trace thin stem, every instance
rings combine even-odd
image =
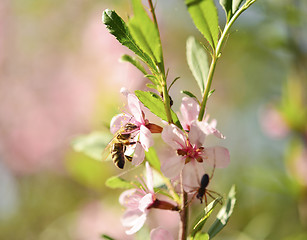
[[[181,199],[182,199],[180,216],[179,235],[178,239],[181,240],[186,240],[187,238],[188,217],[189,211],[189,210],[187,194],[184,190],[183,187],[183,183],[182,172],[180,175],[181,192]]]
[[[225,25],[224,29],[215,49],[212,55],[212,60],[208,74],[206,87],[205,90],[202,100],[201,105],[201,107],[198,118],[199,121],[203,121],[202,120],[204,116],[206,105],[208,99],[208,95],[210,91],[212,81],[215,70],[216,64],[221,54],[221,49],[227,37],[229,31],[231,27],[235,21],[240,15],[242,13],[250,6],[255,2],[257,1],[255,0],[250,0],[243,5],[232,17],[229,22]]]
[[[198,119],[200,121],[202,121],[205,111],[206,104],[208,97],[211,86],[212,81],[215,69],[216,63],[218,58],[213,55],[212,60],[209,71],[207,81],[206,88],[205,86],[205,91],[203,97],[199,114]]]
[[[163,51],[162,46],[159,30],[158,24],[156,16],[154,7],[152,1],[153,0],[148,0],[149,5],[151,14],[152,14],[153,21],[155,25],[158,32],[160,44],[160,50],[161,62],[156,63],[158,67],[160,72],[160,76],[159,76],[161,81],[163,100],[164,105],[168,121],[168,123],[173,123],[173,121],[171,115],[170,97],[169,97],[166,79],[164,63]]]
[[[160,49],[161,59],[161,63],[158,63],[160,70],[163,74],[164,76],[165,74],[164,60],[162,46],[160,35],[158,24],[156,16],[154,7],[152,1],[153,0],[148,0],[149,5],[151,14],[152,14],[152,17],[155,25],[158,32],[160,43]]]
[[[172,116],[171,116],[170,99],[167,88],[166,80],[167,79],[163,80],[162,86],[163,100],[166,113],[168,121],[168,123],[173,123]]]

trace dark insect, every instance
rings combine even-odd
[[[201,204],[203,201],[203,197],[205,197],[205,201],[207,202],[206,193],[207,189],[206,189],[209,183],[209,179],[210,181],[208,174],[204,174],[201,179],[200,186],[198,190],[197,189],[197,193],[196,198],[200,200]]]
[[[111,148],[110,149],[111,156],[114,163],[118,168],[123,169],[125,164],[125,160],[131,161],[133,157],[125,155],[126,147],[127,146],[135,144],[137,142],[131,141],[132,137],[132,133],[137,129],[137,126],[131,123],[128,123],[116,133],[114,137],[111,141],[106,148],[107,149]]]
[[[196,189],[196,192],[193,197],[192,199],[192,201],[196,194],[196,198],[199,199],[201,204],[203,203],[203,199],[205,199],[205,203],[207,206],[207,195],[211,197],[213,199],[217,199],[212,194],[218,195],[222,200],[222,196],[218,193],[212,190],[207,189],[207,185],[208,186],[211,179],[213,175],[213,173],[210,179],[208,174],[204,174],[201,179],[199,188]],[[220,199],[219,201],[221,203],[222,203]]]

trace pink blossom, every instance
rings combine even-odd
[[[153,144],[152,133],[157,133],[162,131],[161,127],[155,124],[149,122],[149,120],[145,118],[144,110],[144,106],[142,104],[135,95],[127,92],[123,92],[127,97],[128,103],[128,107],[131,113],[124,113],[117,115],[112,118],[110,125],[110,131],[114,134],[124,126],[128,123],[134,124],[137,128],[132,132],[133,138],[131,141],[137,143],[130,146],[130,150],[134,152],[132,163],[134,165],[138,165],[142,163],[144,159],[145,155],[145,151],[147,151]]]
[[[164,128],[162,132],[162,139],[171,147],[176,150],[172,157],[171,157],[162,163],[161,170],[166,177],[173,179],[179,175],[182,170],[184,186],[196,186],[205,172],[205,163],[215,167],[222,168],[227,166],[230,161],[229,151],[225,148],[220,146],[210,147],[205,147],[203,146],[206,136],[210,133],[207,122],[193,121],[190,126],[190,130],[188,133],[181,130],[174,125],[169,125]]]
[[[157,227],[159,228],[156,228],[152,230],[151,229],[150,235],[150,239],[153,240],[174,240],[174,238],[171,233],[167,230],[161,227]]]
[[[119,200],[120,204],[126,207],[127,209],[123,216],[121,220],[124,227],[131,228],[125,232],[129,235],[135,233],[141,229],[145,222],[147,217],[148,210],[152,204],[153,206],[156,196],[153,187],[153,182],[152,171],[148,163],[146,161],[146,183],[144,182],[141,188],[137,189],[131,189],[126,191],[121,194]]]
[[[148,213],[151,208],[157,208],[171,210],[178,210],[177,207],[167,202],[158,200],[155,192],[153,186],[153,177],[152,170],[146,161],[146,180],[141,181],[141,188],[131,189],[126,191],[121,194],[119,200],[120,204],[127,208],[126,211],[121,219],[123,226],[129,228],[126,232],[126,234],[130,235],[135,233],[141,229],[145,222],[147,218]]]

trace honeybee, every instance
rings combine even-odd
[[[106,148],[107,149],[111,148],[110,149],[111,156],[114,163],[118,168],[123,169],[125,164],[125,160],[131,161],[133,157],[126,155],[125,154],[126,148],[127,146],[135,144],[137,142],[131,141],[132,137],[132,133],[138,128],[135,124],[129,123],[128,123],[116,133],[114,137],[111,141]]]

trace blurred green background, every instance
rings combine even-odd
[[[0,239],[37,239],[41,240],[58,239],[96,240],[103,233],[122,239],[132,239],[124,235],[119,219],[123,211],[118,202],[120,192],[108,189],[104,183],[108,177],[120,173],[111,162],[99,162],[82,153],[76,152],[69,145],[77,136],[95,131],[105,131],[112,117],[122,109],[124,100],[118,93],[122,85],[132,91],[144,87],[147,80],[127,63],[117,62],[121,55],[128,52],[108,33],[101,21],[102,11],[107,8],[115,9],[125,20],[132,10],[128,0],[71,0],[1,0],[0,5],[0,200]],[[230,168],[216,170],[210,188],[225,194],[234,182],[237,186],[238,197],[236,208],[227,227],[216,239],[257,240],[266,239],[307,240],[307,106],[306,102],[307,78],[307,2],[291,0],[269,0],[257,2],[238,19],[233,28],[216,69],[213,86],[216,90],[208,102],[208,114],[218,120],[218,127],[228,139],[219,143],[229,148],[231,155]],[[181,77],[171,90],[175,110],[179,109],[182,96],[179,90],[188,90],[199,95],[196,84],[187,66],[185,54],[185,44],[188,36],[193,35],[199,40],[204,41],[195,28],[182,1],[158,1],[156,6],[166,63],[170,71],[170,78]],[[219,6],[220,21],[224,23],[224,14]],[[160,220],[153,215],[153,226]],[[111,137],[107,135],[105,141]]]

